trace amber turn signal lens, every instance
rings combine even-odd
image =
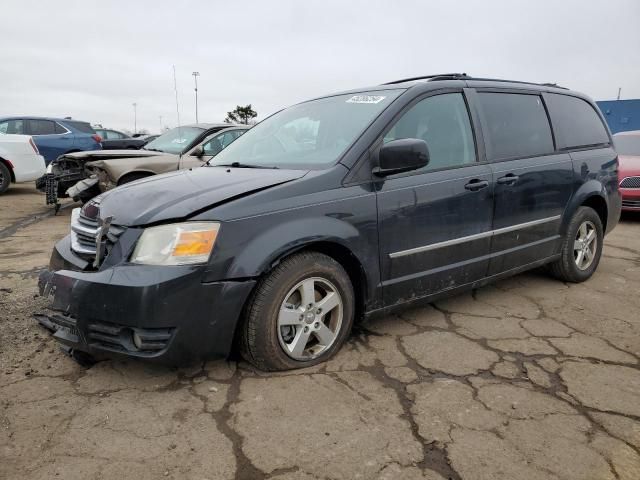
[[[210,253],[216,240],[217,231],[211,230],[206,231],[184,231],[180,232],[179,237],[174,248],[173,255],[176,256],[202,255]]]

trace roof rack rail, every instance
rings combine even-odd
[[[483,78],[467,77],[466,80],[478,81],[482,81],[503,82],[520,84],[529,85],[534,85],[551,87],[563,89],[568,91],[568,88],[560,86],[554,83],[541,83],[522,81],[504,79],[492,78]]]
[[[455,79],[463,77],[465,78],[467,77],[466,73],[443,73],[445,74],[440,74],[420,76],[402,79],[383,83],[383,85],[389,85],[402,83],[419,80],[424,80],[441,79],[439,78],[446,79]]]
[[[540,83],[521,81],[493,78],[488,78],[474,77],[470,76],[465,73],[445,73],[447,74],[442,74],[422,76],[413,77],[384,83],[384,85],[390,85],[419,80],[433,81],[452,80],[462,80],[483,81],[504,82],[522,84],[535,85],[558,88],[567,90],[567,88],[558,85],[554,83]]]

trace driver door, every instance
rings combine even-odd
[[[454,288],[484,278],[488,269],[493,208],[493,184],[491,168],[487,165],[478,163],[473,131],[466,102],[462,90],[428,96],[415,103],[404,112],[383,138],[383,142],[405,138],[425,139],[429,150],[430,160],[428,165],[418,170],[387,176],[377,181],[377,191],[380,258],[384,303],[389,306]]]

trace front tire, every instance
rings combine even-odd
[[[603,245],[603,227],[600,217],[591,207],[579,207],[568,225],[567,232],[562,244],[560,259],[550,265],[550,270],[553,275],[561,280],[574,283],[579,283],[587,280],[593,275],[600,261]]]
[[[311,366],[327,360],[336,353],[349,335],[354,319],[354,290],[348,275],[342,266],[332,258],[316,252],[303,252],[287,258],[281,263],[258,284],[247,305],[243,322],[240,340],[241,353],[246,360],[262,370],[286,370]]]

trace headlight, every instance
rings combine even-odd
[[[187,222],[182,223],[157,226],[145,229],[137,243],[131,259],[133,263],[152,265],[178,265],[206,263],[215,244],[220,224],[213,222]]]

